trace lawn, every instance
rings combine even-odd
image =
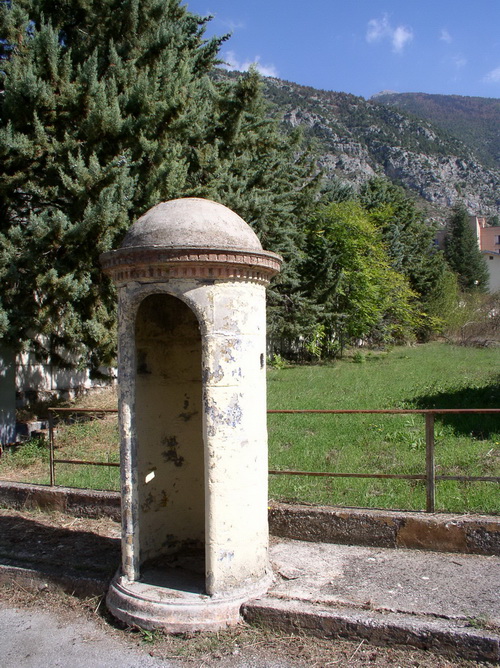
[[[500,354],[498,349],[476,349],[433,343],[414,347],[396,348],[388,352],[357,354],[330,365],[300,366],[268,370],[268,409],[353,409],[426,408],[500,408]],[[425,442],[424,417],[417,415],[279,415],[269,415],[270,469],[356,473],[405,474],[425,474]],[[425,508],[425,483],[421,481],[314,478],[291,476],[270,476],[270,496],[274,499],[321,504],[418,510]],[[467,475],[500,476],[500,416],[437,416],[435,426],[436,475]],[[475,512],[496,513],[500,511],[499,483],[485,482],[464,483],[444,481],[437,484],[436,509],[452,512]]]
[[[432,343],[413,347],[396,348],[383,352],[361,352],[331,364],[268,369],[268,409],[500,408],[500,354],[498,349],[478,349]],[[424,417],[417,415],[292,415],[272,414],[268,416],[270,469],[356,473],[421,474],[425,472],[425,444]],[[276,500],[334,505],[420,510],[425,508],[425,483],[420,481],[328,478],[270,475],[270,497]],[[500,416],[437,416],[435,425],[436,475],[467,475],[500,476]],[[72,423],[58,428],[56,458],[115,461],[118,457],[118,435],[115,415],[104,415],[94,421],[83,415]],[[443,481],[437,483],[436,508],[442,511],[500,513],[499,483],[487,482],[464,483]],[[0,461],[0,478],[48,483],[48,453],[44,444],[32,443],[6,453]],[[116,468],[56,464],[57,484],[102,489],[118,489],[119,472]],[[100,407],[110,407],[110,398],[96,398]],[[88,397],[84,406],[90,406]]]

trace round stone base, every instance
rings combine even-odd
[[[177,586],[165,573],[151,570],[142,574],[140,581],[131,581],[119,573],[114,578],[109,588],[106,601],[108,608],[113,615],[127,624],[149,630],[162,629],[169,633],[178,633],[200,631],[216,631],[238,623],[240,619],[240,609],[243,603],[265,593],[271,584],[272,578],[270,574],[246,587],[221,595],[209,596],[201,592],[198,582],[192,583],[185,580]]]

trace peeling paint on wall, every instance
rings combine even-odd
[[[182,466],[184,462],[184,457],[178,454],[179,445],[175,434],[174,436],[164,437],[162,440],[162,446],[167,448],[164,450],[162,450],[162,456],[165,462],[173,462],[175,466],[178,467]]]

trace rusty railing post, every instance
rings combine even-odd
[[[430,412],[425,412],[425,419],[426,447],[426,512],[431,513],[435,512],[435,468],[434,453],[435,449],[434,444],[434,413]]]
[[[50,482],[50,486],[55,486],[55,477],[54,454],[54,429],[53,412],[49,407],[49,468]]]

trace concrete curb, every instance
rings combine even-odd
[[[440,514],[428,515],[424,513],[362,509],[355,509],[271,503],[269,510],[269,525],[271,534],[280,537],[308,541],[396,548],[403,548],[500,556],[500,517],[494,516]],[[0,481],[0,506],[18,509],[37,508],[56,510],[79,516],[94,518],[106,516],[120,522],[120,494],[116,492],[107,492]]]
[[[90,574],[63,574],[39,567],[31,568],[0,564],[0,584],[12,585],[16,584],[29,591],[63,591],[68,594],[83,598],[101,596],[105,595],[112,579],[95,577]]]
[[[37,509],[60,511],[76,516],[92,518],[109,517],[119,522],[121,517],[120,507],[121,503],[119,492],[112,492],[48,486],[0,480],[0,506],[19,510],[26,509]]]
[[[242,613],[247,622],[286,632],[300,632],[323,638],[343,637],[364,639],[374,644],[403,644],[443,654],[461,657],[472,660],[496,662],[500,660],[500,637],[485,630],[468,627],[464,621],[445,619],[430,619],[419,616],[388,612],[380,613],[352,608],[335,608],[304,601],[289,601],[268,597],[248,602],[243,607]]]
[[[271,504],[269,511],[269,522],[271,534],[279,537],[316,542],[328,542],[341,544],[380,547],[418,549],[443,552],[452,552],[500,556],[500,517],[494,516],[440,514],[362,509],[351,509],[328,507],[281,504]]]

